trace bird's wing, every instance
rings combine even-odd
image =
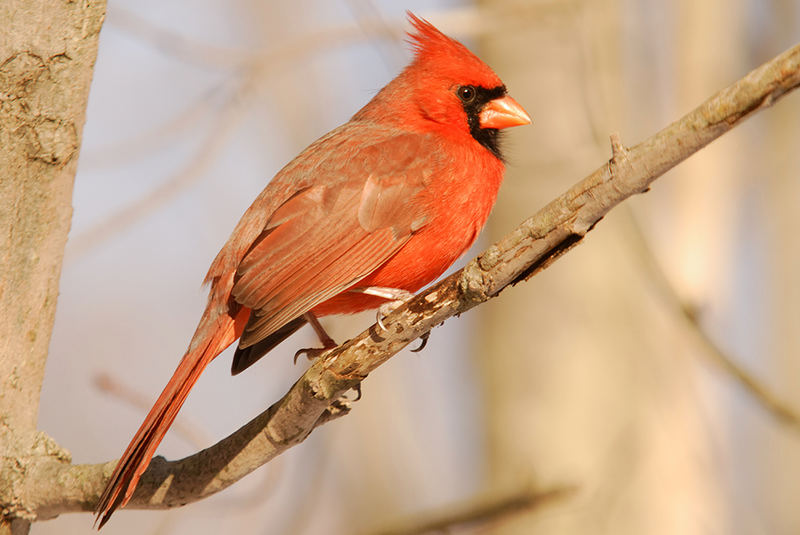
[[[240,347],[247,347],[257,343],[315,306],[351,287],[391,258],[431,218],[421,198],[429,178],[439,163],[430,157],[432,152],[430,142],[425,136],[406,133],[392,136],[344,153],[337,153],[322,165],[314,165],[315,171],[328,176],[315,176],[308,187],[299,190],[274,211],[261,234],[255,241],[238,266],[231,295],[240,304],[253,310],[240,342]]]

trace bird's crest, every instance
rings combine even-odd
[[[413,64],[431,66],[434,70],[444,73],[452,71],[460,75],[467,74],[475,80],[464,80],[464,82],[476,82],[480,85],[491,87],[502,85],[502,83],[493,71],[463,45],[459,42],[447,36],[426,20],[407,11],[407,16],[414,30],[408,33],[408,41],[415,53],[415,60]]]
[[[436,48],[447,47],[460,44],[447,36],[426,20],[417,16],[408,10],[406,13],[409,20],[415,31],[413,33],[408,31],[408,41],[414,51],[418,55]]]
[[[408,37],[407,41],[415,52],[415,56],[419,59],[421,57],[442,54],[452,54],[461,55],[465,52],[471,55],[465,47],[460,43],[444,34],[428,21],[415,15],[411,11],[406,11],[409,21],[414,28],[414,32],[408,32]]]

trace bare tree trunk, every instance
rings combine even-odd
[[[695,533],[728,530],[726,513],[714,471],[713,453],[693,380],[693,361],[684,357],[692,348],[690,341],[658,300],[632,245],[630,217],[618,211],[599,224],[593,243],[538,280],[478,310],[485,340],[475,354],[485,383],[489,482],[493,487],[512,488],[530,481],[543,488],[560,484],[577,484],[582,493],[562,515],[535,511],[499,526],[496,533]],[[480,52],[515,92],[541,97],[525,103],[534,118],[534,127],[518,133],[525,151],[508,151],[515,164],[507,177],[493,223],[499,232],[578,174],[595,152],[607,151],[607,133],[620,130],[625,144],[637,143],[659,120],[654,112],[671,116],[670,85],[640,77],[631,83],[639,92],[623,102],[624,59],[623,4],[610,0],[558,8],[557,3],[543,4],[542,16],[521,31],[487,38]],[[643,17],[642,35],[653,35],[671,15],[695,25],[659,43],[669,50],[690,41],[678,62],[686,76],[679,110],[691,108],[707,93],[728,83],[718,77],[712,82],[696,73],[704,58],[697,50],[713,55],[718,47],[696,42],[699,38],[738,40],[737,26],[716,25],[708,18],[714,13],[735,10],[734,6],[687,4],[683,14],[663,5],[650,23]],[[709,242],[728,244],[719,227],[733,229],[725,214],[708,213],[708,205],[686,207],[696,218],[715,219],[716,234],[701,235],[693,222],[694,236],[680,235],[676,255],[685,264],[716,254]],[[695,179],[674,195],[679,206],[709,200],[697,188],[728,191],[715,182]],[[689,165],[716,165],[720,181],[734,165],[716,159],[711,163]],[[648,103],[649,109],[626,120],[622,113],[636,113],[636,101]],[[648,37],[639,41],[655,48],[660,40]],[[650,76],[657,59],[650,49]],[[663,81],[676,79],[675,73],[667,73]]]
[[[0,405],[0,458],[11,460],[0,465],[0,495],[3,505],[0,533],[27,533],[32,514],[15,501],[15,488],[23,482],[28,461],[35,456],[52,455],[63,458],[69,455],[36,429],[39,397],[55,310],[63,251],[70,225],[72,189],[99,33],[105,12],[105,2],[54,2],[43,0],[6,0],[0,4],[1,33],[0,50],[0,232]]]

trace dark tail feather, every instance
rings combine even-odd
[[[125,506],[132,496],[141,476],[149,464],[157,448],[187,397],[189,392],[206,366],[241,334],[241,329],[246,321],[250,310],[244,309],[246,313],[234,320],[227,315],[220,324],[211,327],[213,334],[206,340],[197,344],[193,343],[179,364],[173,375],[136,433],[119,461],[104,490],[95,509],[96,520],[99,530],[108,521],[115,510]],[[197,332],[203,332],[203,321]]]
[[[291,321],[263,340],[245,348],[237,347],[232,361],[231,374],[236,375],[249,367],[307,323],[306,319],[301,316]]]
[[[98,530],[110,519],[115,509],[122,507],[129,501],[137,485],[141,475],[149,464],[157,448],[185,400],[189,391],[211,358],[201,358],[207,353],[204,351],[202,356],[189,353],[183,359],[169,382],[148,414],[119,461],[100,498],[95,511],[99,521]]]

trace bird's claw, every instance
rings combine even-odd
[[[411,349],[410,352],[419,352],[423,350],[426,346],[430,337],[430,330],[419,337],[420,343],[418,347],[414,349]]]
[[[389,331],[383,322],[383,318],[387,315],[399,305],[395,305],[391,310],[385,305],[390,305],[396,302],[388,302],[390,303],[385,303],[380,306],[376,314],[376,323],[379,328],[383,333]],[[402,304],[402,300],[400,303]]]
[[[366,286],[368,287],[358,287],[352,288],[348,291],[382,298],[388,301],[381,304],[376,315],[376,322],[379,329],[384,332],[388,330],[383,322],[383,318],[397,308],[413,297],[414,294],[404,289],[388,287]]]
[[[295,353],[293,360],[295,366],[299,357],[303,354],[305,354],[308,360],[311,361],[315,360],[323,354],[327,352],[333,348],[302,348]]]
[[[404,293],[408,295],[403,295],[402,298],[386,302],[379,306],[376,316],[376,322],[380,330],[387,333],[388,329],[383,322],[383,318],[385,317],[405,303],[409,299],[414,296],[409,291]]]
[[[362,391],[361,382],[359,381],[356,385],[352,387],[348,390],[343,393],[341,397],[334,401],[334,404],[338,403],[346,407],[349,411],[352,403],[359,401],[362,397]],[[355,393],[355,397],[353,398],[350,397],[350,393],[351,389]]]

